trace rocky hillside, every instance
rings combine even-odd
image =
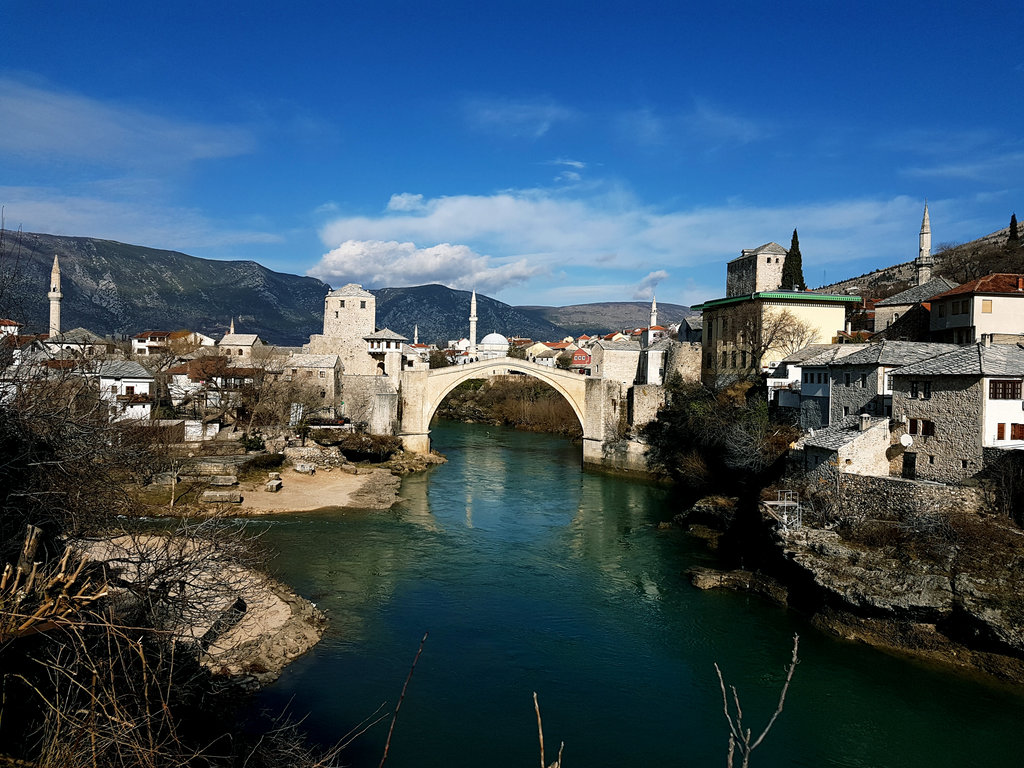
[[[300,344],[322,326],[323,297],[330,288],[318,279],[274,272],[252,261],[219,261],[196,258],[185,254],[97,239],[23,233],[19,237],[6,232],[6,257],[1,269],[13,283],[7,286],[3,312],[13,315],[31,331],[45,331],[49,316],[46,295],[54,254],[60,258],[62,277],[62,329],[84,326],[100,334],[133,334],[149,328],[171,329],[190,328],[217,337],[225,332],[232,316],[236,317],[236,331],[256,333],[277,344]]]
[[[372,291],[377,297],[377,326],[391,329],[412,339],[414,324],[419,326],[419,340],[424,343],[446,342],[468,336],[471,293],[435,284],[415,287],[376,289]],[[566,335],[565,329],[542,318],[478,293],[478,340],[488,333],[497,332],[507,336],[523,336],[540,340],[560,339]]]
[[[1024,266],[1020,259],[1007,258],[1005,250],[1009,232],[1008,227],[967,243],[959,244],[940,244],[933,248],[934,265],[933,276],[944,276],[961,283],[992,272],[1007,271],[1020,271]],[[915,283],[916,275],[913,260],[878,270],[853,278],[822,286],[814,290],[843,294],[848,293],[880,299],[893,295]]]
[[[565,329],[572,335],[589,334],[603,334],[628,328],[647,327],[649,320],[650,302],[603,302],[560,307],[538,306],[521,306],[517,308],[524,313],[544,320]],[[660,325],[666,326],[678,323],[685,317],[694,313],[686,306],[658,302],[658,320]]]

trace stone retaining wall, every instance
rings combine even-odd
[[[981,488],[941,485],[892,477],[873,477],[839,473],[839,493],[843,507],[848,512],[854,510],[868,518],[879,519],[901,520],[921,514],[940,514],[952,512],[994,512],[992,495]]]

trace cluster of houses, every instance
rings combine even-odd
[[[954,483],[962,482],[998,459],[1003,451],[1024,449],[1024,274],[991,274],[960,285],[944,277],[932,278],[930,223],[926,206],[915,267],[916,285],[881,301],[866,301],[863,297],[798,290],[779,285],[784,250],[774,243],[748,250],[728,265],[727,296],[694,308],[703,310],[702,380],[716,386],[755,373],[766,377],[771,403],[806,431],[796,446],[808,473],[834,467],[842,472]],[[851,317],[859,317],[860,329],[851,331]]]

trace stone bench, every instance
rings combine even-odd
[[[200,501],[204,503],[228,503],[237,504],[241,503],[242,499],[240,492],[236,490],[223,490],[219,491],[209,490],[202,493]]]
[[[237,477],[233,475],[216,475],[208,477],[208,481],[209,485],[218,487],[233,486],[237,484]]]
[[[283,485],[282,480],[278,479],[270,479],[266,484],[266,490],[269,492],[275,493],[279,491]]]

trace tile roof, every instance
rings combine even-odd
[[[828,344],[827,348],[810,358],[804,359],[801,365],[805,367],[826,366],[831,364],[835,361],[860,351],[862,345],[856,344]]]
[[[76,328],[48,339],[48,342],[53,343],[86,344],[107,344],[106,340],[94,333],[84,328]]]
[[[933,300],[949,297],[973,294],[1019,294],[1024,296],[1024,274],[1008,273],[994,273],[968,282],[945,292],[932,297]]]
[[[254,346],[259,339],[258,334],[229,334],[224,335],[217,345]]]
[[[363,337],[366,340],[387,340],[408,341],[408,338],[386,328],[384,328]]]
[[[756,248],[750,249],[742,249],[740,259],[745,258],[750,256],[768,253],[775,255],[784,256],[787,254],[787,250],[782,246],[772,241],[764,244]]]
[[[691,330],[702,330],[703,323],[703,319],[702,315],[691,315],[684,318],[685,323]]]
[[[594,346],[600,347],[605,350],[626,351],[640,351],[640,346],[638,342],[630,340],[608,341],[610,340],[602,339],[596,342]]]
[[[153,377],[142,365],[135,361],[125,360],[100,360],[95,365],[95,373],[102,377],[111,378],[138,378],[153,379]]]
[[[337,289],[333,290],[326,295],[329,297],[352,297],[375,298],[372,293],[364,289],[360,285],[353,283],[348,283]]]
[[[964,347],[959,347],[943,355],[908,366],[893,372],[893,375],[924,375],[931,376],[954,375],[981,376],[1008,376],[1017,377],[1024,376],[1024,349],[1018,345],[997,345],[987,346],[980,343]]]
[[[936,277],[921,285],[915,286],[875,303],[876,307],[918,304],[927,301],[934,296],[958,287],[958,284],[943,277]]]
[[[860,428],[860,415],[851,415],[821,429],[813,430],[813,434],[809,434],[799,441],[798,447],[814,447],[829,450],[836,450],[848,444],[864,433]],[[888,417],[882,417],[870,416],[869,421],[869,427],[888,421]]]
[[[833,362],[833,366],[864,365],[906,366],[939,356],[959,348],[957,345],[948,344],[884,340],[880,342],[848,346],[858,347],[857,351]]]

